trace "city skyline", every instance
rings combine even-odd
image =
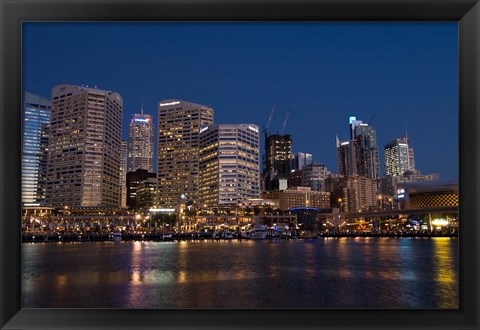
[[[312,153],[314,161],[326,165],[329,170],[336,172],[335,135],[342,140],[348,140],[348,118],[353,115],[377,129],[381,177],[385,172],[383,161],[383,147],[394,139],[403,135],[407,129],[416,157],[416,167],[423,173],[439,173],[441,178],[458,178],[457,42],[456,25],[452,23],[185,23],[121,23],[27,23],[24,30],[24,90],[49,98],[53,87],[59,83],[84,84],[97,84],[98,88],[118,92],[124,98],[123,139],[128,136],[127,124],[131,114],[137,113],[144,95],[145,113],[153,116],[156,127],[156,108],[160,100],[174,98],[207,105],[216,110],[215,124],[252,122],[261,127],[265,125],[273,103],[278,104],[270,128],[272,134],[281,129],[287,110],[291,110],[284,134],[292,134],[292,152]],[[66,33],[71,37],[63,46],[68,52],[63,60],[44,47],[51,40]],[[159,37],[154,43],[144,45],[145,37],[134,41],[141,33]],[[304,43],[314,36],[319,42]],[[45,78],[40,82],[34,78],[40,75]],[[65,64],[74,58],[76,65]],[[316,111],[327,107],[333,111]],[[115,57],[104,56],[113,52]],[[191,43],[186,44],[187,35]]]

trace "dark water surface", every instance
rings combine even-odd
[[[22,304],[24,308],[40,307],[61,308],[312,308],[458,308],[458,240],[450,238],[323,238],[314,240],[216,241],[162,242],[134,242],[30,243],[22,245]]]

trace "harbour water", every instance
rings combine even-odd
[[[217,240],[158,242],[151,241],[52,243],[23,243],[22,248],[22,307],[27,308],[416,308],[458,308],[458,239],[454,238],[328,238],[297,240]]]

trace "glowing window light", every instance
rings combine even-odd
[[[435,219],[432,221],[432,225],[439,226],[447,226],[448,224],[448,220],[444,219]]]

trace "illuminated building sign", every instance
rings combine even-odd
[[[175,212],[175,209],[173,208],[150,208],[149,211],[152,212],[164,212],[166,213],[171,212]]]
[[[200,129],[199,133],[201,133],[207,130],[208,130],[208,126],[206,127],[204,127]]]
[[[143,119],[145,118],[135,118],[134,120],[135,122],[139,122],[146,123],[150,121],[150,119],[148,118]]]
[[[178,101],[172,101],[174,102],[164,103],[160,103],[160,105],[161,107],[166,106],[168,106],[180,104],[180,102]]]

